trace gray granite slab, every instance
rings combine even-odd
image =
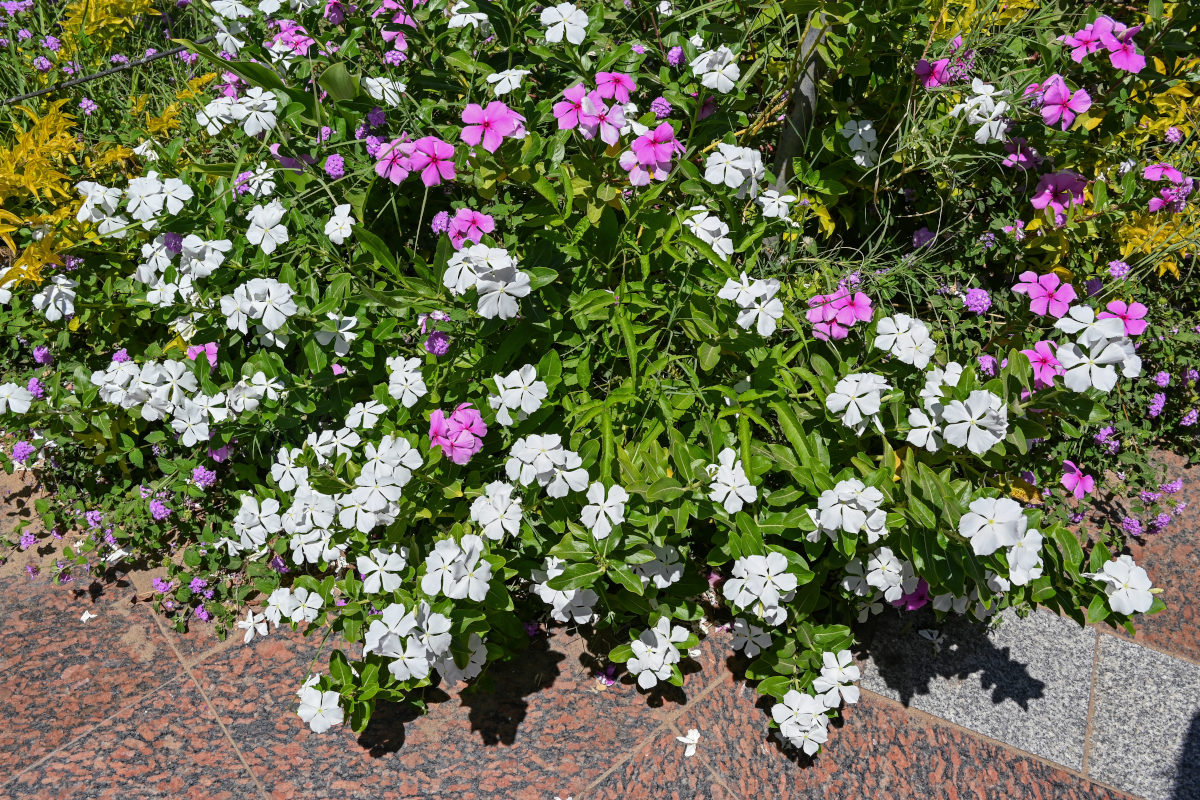
[[[1200,800],[1200,666],[1112,636],[1102,634],[1088,763],[1088,776],[1149,800]]]
[[[862,679],[862,687],[1073,769],[1082,768],[1096,632],[1042,610],[1022,619],[1013,611],[1004,612],[994,629],[954,616],[937,626],[931,612],[895,613],[889,610],[879,617],[874,630],[867,635],[868,662]],[[918,631],[935,627],[944,637],[939,653]]]

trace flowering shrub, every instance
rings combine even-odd
[[[1096,490],[1096,464],[1069,449],[1117,412],[1147,366],[1137,347],[1155,320],[1147,305],[1093,293],[1070,256],[1107,212],[1116,226],[1132,211],[1104,212],[1098,149],[1079,141],[1100,107],[1125,102],[1116,82],[1143,56],[1136,31],[1103,16],[1062,45],[1038,30],[1048,67],[1031,92],[982,69],[969,29],[945,45],[946,59],[916,59],[895,23],[907,9],[823,4],[832,26],[819,54],[846,67],[820,80],[837,90],[869,77],[857,39],[913,71],[914,122],[937,115],[940,137],[990,163],[964,175],[918,157],[915,134],[874,112],[895,95],[895,74],[854,103],[828,102],[811,155],[771,165],[780,113],[804,64],[785,43],[794,21],[777,8],[755,20],[731,10],[498,3],[350,4],[213,2],[216,48],[187,43],[221,78],[189,84],[188,139],[109,134],[132,150],[119,173],[79,176],[72,219],[85,233],[45,275],[13,266],[4,331],[33,345],[0,386],[0,413],[39,436],[12,447],[7,464],[44,463],[90,491],[39,505],[51,527],[72,524],[71,505],[102,535],[81,539],[79,552],[116,560],[131,550],[163,559],[173,572],[157,587],[161,609],[243,629],[246,641],[286,624],[337,635],[328,671],[300,688],[299,716],[318,732],[347,721],[361,731],[377,699],[418,702],[425,686],[476,679],[490,661],[518,657],[529,639],[524,622],[552,621],[615,634],[610,656],[646,692],[675,683],[710,601],[724,606],[758,692],[775,698],[771,722],[790,745],[814,754],[840,704],[857,702],[853,625],[890,606],[989,617],[1004,607],[1044,605],[1080,621],[1120,624],[1164,606],[1115,531],[1072,532],[1068,507],[1033,486],[1051,451],[1058,483],[1077,501]],[[979,225],[981,196],[1007,169],[1028,177],[993,208],[995,226],[1028,216],[1022,239],[964,255],[923,284],[945,241]],[[861,229],[894,212],[868,199],[879,187],[900,198],[910,171],[950,189],[910,201],[953,206],[945,230],[890,225],[874,240]],[[1120,179],[1122,197],[1156,215],[1190,214],[1190,184],[1155,145],[1129,153],[1170,188]],[[1018,13],[978,36],[1015,43],[1034,23]],[[1106,70],[1096,90],[1080,89],[1071,46]],[[955,287],[973,261],[985,286]],[[1042,140],[1067,155],[1043,169]],[[1187,259],[1178,246],[1155,258]]]

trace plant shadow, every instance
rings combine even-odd
[[[967,681],[977,674],[980,688],[990,692],[994,705],[1009,700],[1028,711],[1030,701],[1043,698],[1047,684],[1030,674],[1026,665],[1014,659],[1010,647],[998,647],[987,634],[988,625],[962,616],[951,617],[939,623],[929,609],[905,614],[884,614],[873,619],[861,629],[862,655],[869,655],[884,683],[898,694],[901,702],[908,707],[914,696],[930,694],[934,678]],[[945,637],[938,650],[930,640],[917,635],[920,629],[935,629]]]

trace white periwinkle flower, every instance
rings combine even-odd
[[[709,497],[713,502],[721,504],[729,514],[735,514],[742,509],[744,504],[756,502],[757,498],[757,488],[750,483],[742,462],[732,448],[725,448],[718,456],[718,463],[707,465],[707,471],[712,481]]]
[[[648,690],[671,677],[673,672],[672,667],[680,661],[681,655],[676,645],[688,639],[687,630],[679,626],[672,627],[669,618],[661,617],[654,627],[644,630],[632,644],[633,655],[626,665],[631,674],[637,675],[637,681],[640,688]]]
[[[1113,612],[1127,615],[1147,612],[1153,604],[1153,593],[1151,581],[1144,568],[1137,565],[1130,555],[1121,555],[1117,559],[1106,561],[1100,573],[1084,573],[1084,576],[1104,583],[1109,605]]]
[[[830,652],[822,653],[822,667],[820,675],[813,681],[813,689],[827,708],[837,708],[843,699],[847,704],[856,704],[860,699],[860,689],[852,683],[859,680],[861,676],[859,667],[853,663],[853,658],[850,650],[842,650],[836,653]]]
[[[341,725],[344,720],[344,713],[339,704],[340,695],[333,691],[322,691],[314,687],[306,686],[299,691],[300,703],[298,710],[298,714],[302,721],[306,722],[314,733],[322,733],[333,727]]]
[[[507,69],[487,76],[485,81],[493,86],[493,92],[495,96],[501,96],[510,92],[520,87],[525,75],[529,74],[529,70],[515,69]]]
[[[739,616],[734,621],[732,626],[733,638],[732,645],[735,650],[741,650],[749,658],[754,658],[763,650],[771,646],[772,641],[770,632]]]
[[[890,351],[898,359],[919,369],[924,369],[937,349],[924,322],[904,314],[897,314],[893,316],[881,319],[877,326],[877,334],[873,344],[876,348]]]
[[[334,213],[326,223],[324,228],[324,232],[331,242],[337,245],[341,245],[351,236],[354,223],[350,204],[341,204],[335,207]]]
[[[822,743],[827,740],[828,710],[826,706],[819,698],[790,689],[785,695],[782,701],[772,707],[772,717],[779,726],[779,736],[785,741],[809,755],[816,753]]]
[[[590,485],[586,496],[590,503],[582,509],[582,522],[592,533],[596,539],[605,539],[624,521],[625,507],[630,495],[621,487],[616,485],[609,488],[606,494],[603,484],[597,482]]]
[[[740,76],[740,69],[735,60],[734,54],[728,47],[721,45],[715,50],[708,50],[700,54],[689,63],[695,77],[699,78],[702,85],[723,94],[731,92]]]
[[[834,391],[826,397],[826,407],[831,413],[840,414],[842,423],[860,434],[864,432],[868,424],[873,421],[882,432],[882,426],[877,417],[881,407],[882,393],[891,388],[882,376],[871,373],[855,373],[842,378],[836,385]]]
[[[1015,500],[1003,498],[979,498],[971,502],[968,512],[961,517],[958,528],[961,535],[970,541],[975,554],[985,556],[993,553],[1002,547],[1012,547],[1020,542],[1028,526],[1028,522],[1020,505]]]
[[[1043,571],[1043,564],[1040,552],[1043,542],[1043,537],[1037,529],[1029,529],[1019,541],[1008,549],[1006,554],[1009,565],[1009,579],[1013,585],[1022,586],[1042,576]]]
[[[377,548],[372,550],[370,556],[359,556],[356,561],[356,567],[363,576],[363,589],[369,594],[376,594],[380,592],[391,592],[400,587],[402,579],[399,573],[405,568],[407,550],[397,551],[387,551]]]
[[[513,497],[514,487],[505,481],[495,481],[486,486],[485,493],[474,500],[470,510],[470,519],[482,527],[484,536],[495,541],[503,539],[505,533],[516,535],[520,528],[522,517],[522,508],[521,497]]]
[[[579,45],[583,43],[588,25],[588,15],[572,3],[566,2],[543,9],[540,16],[540,21],[546,28],[546,40],[550,42],[561,42],[564,38],[572,44]]]
[[[977,455],[982,455],[1001,442],[1007,434],[1007,408],[1001,398],[989,391],[977,390],[971,392],[967,401],[951,400],[940,409],[943,425],[942,435],[947,443],[959,447],[965,447]]]

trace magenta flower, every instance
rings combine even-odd
[[[1074,495],[1077,500],[1081,500],[1094,490],[1095,482],[1094,477],[1086,474],[1070,460],[1063,461],[1064,473],[1060,481],[1063,486]]]
[[[625,125],[624,107],[616,103],[611,106],[605,105],[597,92],[591,92],[583,100],[579,120],[581,131],[586,139],[593,139],[599,134],[600,139],[608,145],[615,145],[619,139],[620,129]]]
[[[479,244],[484,233],[493,233],[495,227],[494,217],[468,208],[458,210],[449,223],[448,232],[450,240],[455,249],[460,250],[467,240]]]
[[[1041,160],[1034,150],[1028,146],[1027,141],[1024,137],[1018,137],[1005,143],[1006,156],[1002,163],[1004,167],[1016,168],[1024,171],[1036,167]]]
[[[847,291],[841,290],[845,294],[836,301],[836,322],[848,327],[859,321],[868,322],[872,319],[873,315],[872,301],[865,293],[859,292],[851,296]]]
[[[1029,359],[1034,375],[1036,388],[1052,388],[1054,378],[1065,373],[1065,369],[1057,359],[1053,350],[1053,343],[1048,341],[1038,341],[1033,348],[1020,351]]]
[[[1086,182],[1082,176],[1069,170],[1041,176],[1030,202],[1034,208],[1041,210],[1048,207],[1059,214],[1065,213],[1067,206],[1083,203]]]
[[[468,104],[462,113],[462,120],[466,125],[461,132],[461,139],[470,146],[482,145],[486,151],[493,153],[502,145],[503,139],[524,130],[524,117],[511,109],[505,103],[498,101],[490,101],[485,109],[476,103]]]
[[[1065,35],[1058,37],[1059,41],[1072,48],[1071,57],[1077,63],[1081,63],[1086,56],[1098,51],[1103,47],[1100,34],[1095,28],[1094,23],[1088,23],[1084,28],[1071,35]]]
[[[908,611],[915,611],[926,605],[929,601],[929,585],[923,578],[919,578],[918,583],[912,592],[907,593],[898,598],[890,603],[895,607]]]
[[[668,122],[664,122],[655,129],[639,137],[631,144],[631,148],[640,163],[648,168],[652,166],[668,169],[674,153],[683,149],[676,139],[673,126]]]
[[[1085,90],[1080,89],[1072,93],[1061,76],[1053,74],[1043,84],[1041,114],[1045,124],[1052,127],[1057,124],[1065,131],[1074,123],[1077,114],[1085,113],[1091,106],[1091,97]]]
[[[1161,162],[1145,166],[1142,177],[1147,180],[1156,181],[1168,180],[1173,183],[1183,183],[1184,177],[1180,170],[1165,162]]]
[[[217,342],[211,342],[201,345],[194,345],[188,346],[186,353],[189,360],[194,360],[202,354],[206,356],[211,368],[215,368],[217,363],[217,354],[219,346]]]
[[[1145,57],[1138,52],[1133,39],[1141,29],[1141,25],[1128,28],[1106,16],[1097,19],[1093,26],[1103,46],[1109,53],[1110,62],[1114,68],[1137,74],[1146,66]]]
[[[444,453],[456,464],[465,465],[473,455],[482,449],[482,438],[486,435],[487,429],[480,413],[468,402],[458,406],[448,418],[441,409],[437,409],[431,412],[429,438],[431,447],[441,447]]]
[[[1098,318],[1119,318],[1124,322],[1125,336],[1134,336],[1143,333],[1149,325],[1145,319],[1148,310],[1146,306],[1138,302],[1128,303],[1118,300],[1113,300],[1106,305],[1107,310],[1099,313]]]
[[[636,85],[631,76],[617,72],[598,72],[594,78],[597,86],[596,93],[603,99],[616,99],[619,103],[624,104],[630,102],[630,93],[636,89]]]
[[[456,177],[454,159],[455,151],[452,145],[434,136],[426,136],[413,142],[410,160],[412,172],[420,171],[423,183],[428,187],[438,185],[444,181],[453,181]]]
[[[381,147],[375,169],[377,175],[388,180],[394,184],[398,184],[408,177],[412,170],[411,156],[413,148],[413,143],[402,138],[396,139]]]
[[[1019,275],[1019,283],[1012,288],[1014,292],[1027,295],[1031,301],[1030,310],[1040,316],[1049,314],[1059,319],[1066,314],[1071,301],[1076,299],[1077,293],[1071,284],[1063,284],[1057,274],[1051,273],[1039,276],[1030,270]]]
[[[581,83],[563,91],[564,101],[557,102],[553,107],[553,114],[557,121],[560,130],[566,130],[573,129],[580,124],[580,114],[582,110],[582,103],[586,93],[585,86]]]
[[[931,89],[949,83],[951,79],[949,73],[950,59],[946,58],[931,63],[925,59],[918,60],[914,70],[915,76],[924,88]]]

